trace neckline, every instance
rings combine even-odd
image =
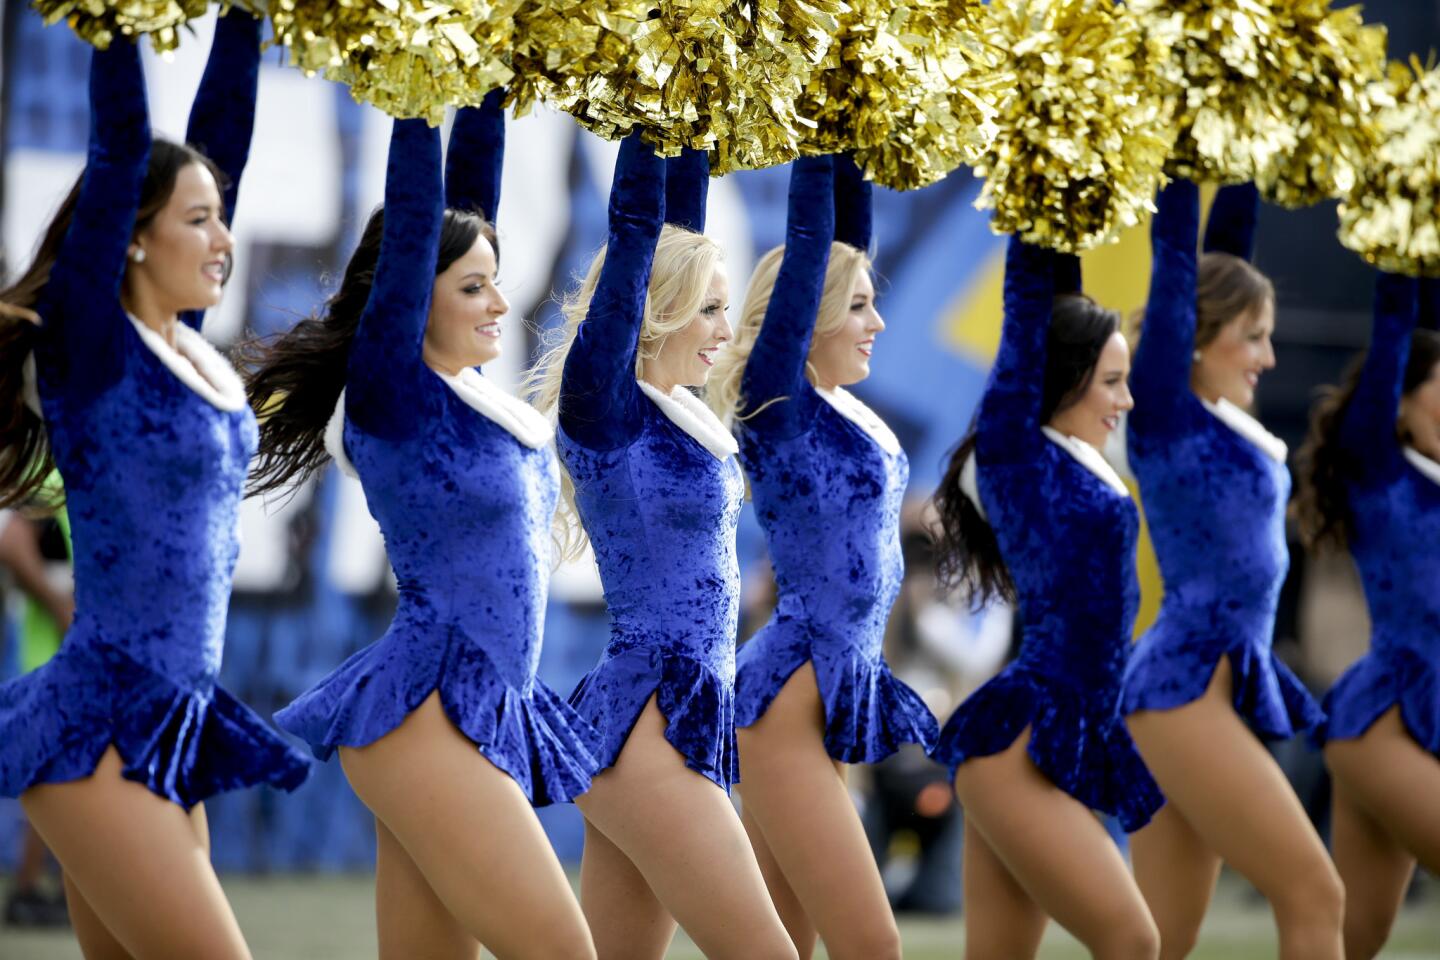
[[[899,455],[902,451],[898,438],[883,420],[860,399],[842,387],[830,388],[814,387],[815,391],[829,406],[864,432],[883,450],[892,455]]]
[[[1430,458],[1412,446],[1405,444],[1402,448],[1403,455],[1415,469],[1431,481],[1440,486],[1440,463]]]
[[[133,314],[126,315],[142,342],[181,383],[216,408],[228,412],[236,412],[245,408],[247,404],[243,382],[229,361],[197,331],[177,320],[175,330],[176,345],[172,346],[160,333],[147,326]]]
[[[1100,451],[1088,443],[1075,437],[1066,435],[1048,425],[1041,428],[1042,432],[1052,442],[1070,454],[1073,458],[1117,493],[1130,498],[1130,492],[1118,473],[1104,457]]]
[[[734,437],[712,411],[686,388],[679,386],[673,387],[668,395],[646,381],[637,379],[636,383],[642,392],[653,401],[658,409],[673,423],[699,443],[718,460],[724,460],[738,452],[738,445]]]
[[[1212,402],[1203,398],[1198,398],[1204,407],[1225,425],[1255,446],[1272,459],[1280,463],[1286,462],[1288,455],[1288,447],[1286,443],[1266,429],[1254,416],[1222,396],[1217,402]]]
[[[464,368],[457,377],[435,371],[436,375],[468,406],[508,432],[524,445],[533,449],[538,449],[550,443],[554,434],[553,427],[545,417],[528,404],[502,390],[473,368]]]
[[[333,411],[327,422],[323,437],[323,441],[326,452],[330,455],[343,475],[358,479],[358,473],[345,451],[343,441],[346,389],[342,388]]]

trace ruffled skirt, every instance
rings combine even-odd
[[[1387,711],[1398,704],[1403,722],[1411,735],[1423,748],[1440,758],[1440,663],[1410,648],[1396,646],[1369,652],[1348,669],[1335,683],[1325,697],[1324,706],[1328,719],[1317,727],[1311,741],[1320,747],[1329,739],[1359,738]]]
[[[894,677],[882,656],[867,657],[852,645],[818,639],[805,625],[792,621],[773,621],[742,646],[737,654],[736,725],[743,728],[756,724],[793,673],[808,662],[812,663],[825,715],[824,743],[829,756],[844,763],[877,763],[894,753],[903,743],[916,743],[931,751],[939,732],[936,719],[917,693]]]
[[[187,809],[220,792],[263,784],[289,791],[299,786],[308,775],[310,762],[256,714],[217,685],[179,684],[104,642],[76,639],[65,643],[53,659],[36,670],[0,687],[0,795],[15,797],[36,784],[72,781],[91,776],[107,748],[113,745],[122,759],[122,776]]]
[[[1074,688],[1012,664],[974,693],[956,709],[942,731],[932,757],[951,769],[952,779],[957,768],[968,759],[997,754],[1010,747],[1027,726],[1031,730],[1027,753],[1040,771],[1058,787],[1089,808],[1116,816],[1128,832],[1142,828],[1165,801],[1114,708],[1114,699],[1099,692]]]
[[[651,647],[632,647],[612,653],[608,651],[597,667],[582,679],[570,697],[570,704],[601,733],[601,745],[598,753],[601,769],[613,766],[652,693],[666,722],[665,738],[683,757],[687,766],[728,791],[739,779],[735,734],[735,700],[733,687],[703,663],[685,656],[665,654]]]
[[[463,642],[435,643],[435,637],[417,638],[396,631],[352,655],[334,671],[275,715],[278,725],[306,741],[320,760],[328,759],[337,747],[363,747],[394,730],[435,691],[448,718],[477,748],[484,757],[515,780],[534,806],[570,801],[587,790],[597,766],[598,735],[560,696],[536,679],[528,692],[507,684],[478,645]]]

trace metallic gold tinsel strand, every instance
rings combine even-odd
[[[1413,61],[1408,67],[1393,63],[1384,93],[1375,93],[1380,102],[1374,121],[1381,143],[1368,162],[1360,168],[1357,183],[1339,207],[1339,236],[1341,243],[1384,271],[1440,278],[1440,68]]]
[[[648,19],[654,0],[527,0],[515,15],[515,33],[508,59],[514,76],[509,85],[507,104],[514,107],[516,117],[526,114],[535,102],[555,96],[557,92],[592,75],[615,73],[629,57],[636,28]]]
[[[179,44],[179,28],[190,20],[205,15],[209,0],[32,0],[32,4],[50,26],[64,19],[79,37],[99,49],[106,50],[116,35],[136,38],[141,35],[149,35],[154,49],[162,54],[173,51]]]
[[[1154,193],[1164,179],[1162,169],[1174,143],[1173,94],[1155,74],[1169,52],[1128,9],[1109,0],[991,0],[999,46],[1009,53],[1008,71],[1015,77],[1016,95],[1003,106],[997,139],[975,169],[987,181],[975,206],[994,211],[991,227],[995,232],[1019,234],[1025,241],[1072,253],[1110,242],[1154,207]]]

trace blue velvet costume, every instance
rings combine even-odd
[[[89,153],[73,220],[36,309],[43,319],[35,347],[38,387],[52,450],[64,480],[74,539],[76,618],[59,652],[45,666],[0,688],[0,795],[15,796],[35,784],[88,778],[108,746],[116,747],[125,777],[188,809],[217,792],[261,783],[292,790],[304,780],[310,764],[260,718],[217,686],[233,568],[238,551],[238,510],[256,437],[256,423],[234,369],[188,325],[176,324],[175,347],[126,313],[118,300],[151,144],[139,50],[118,37],[108,51],[92,53],[90,88],[92,111]],[[245,42],[247,30],[234,28],[246,15],[222,19],[215,55],[259,60],[253,32],[247,53],[227,44]]]
[[[680,387],[667,397],[636,379],[636,360],[653,254],[663,226],[666,167],[636,135],[622,142],[610,201],[608,245],[598,285],[563,368],[557,446],[575,487],[579,514],[595,550],[611,621],[611,637],[600,662],[578,685],[570,700],[602,733],[601,766],[612,766],[652,693],[667,723],[665,736],[691,768],[726,789],[738,778],[734,731],[734,663],[739,587],[735,539],[744,483],[732,439],[698,399]]]
[[[837,205],[869,208],[868,188],[847,157],[798,159],[792,169],[785,253],[763,323],[743,373],[741,419],[737,420],[741,459],[749,477],[758,519],[764,531],[778,586],[778,606],[768,623],[741,647],[737,658],[736,718],[742,728],[758,721],[790,676],[807,662],[812,662],[825,714],[825,746],[832,758],[850,763],[874,763],[893,753],[905,741],[932,747],[939,727],[919,695],[894,678],[881,656],[885,625],[904,578],[898,520],[908,477],[908,460],[887,429],[884,444],[812,386],[804,373],[825,279],[832,234],[832,166],[838,164],[853,172]],[[870,237],[851,234],[844,239],[865,250]]]
[[[505,398],[473,371],[446,378],[423,363],[422,349],[434,282],[443,214],[439,135],[421,120],[398,120],[394,124],[387,175],[382,244],[372,289],[352,344],[343,403],[343,444],[329,443],[353,465],[380,528],[399,584],[399,607],[387,632],[277,714],[279,724],[307,741],[322,760],[338,746],[366,746],[396,728],[434,691],[447,716],[487,759],[514,778],[535,805],[568,801],[587,790],[595,767],[596,735],[559,696],[536,678],[550,568],[550,530],[558,492],[558,471],[542,417],[513,398]],[[524,429],[533,419],[542,429]]]
[[[1005,318],[1000,349],[978,413],[975,454],[979,497],[1016,588],[1024,631],[1019,656],[957,708],[945,726],[933,756],[954,771],[964,761],[1005,751],[1028,725],[1028,755],[1047,778],[1084,805],[1118,816],[1127,830],[1138,829],[1164,803],[1115,708],[1140,595],[1134,567],[1139,514],[1117,477],[1102,480],[1100,454],[1079,441],[1042,429],[1043,375],[1058,256],[1011,238],[1005,273]]]
[[[1397,437],[1396,429],[1403,379],[1418,311],[1418,281],[1382,274],[1377,281],[1373,338],[1357,388],[1341,420],[1339,440],[1352,472],[1347,489],[1354,530],[1349,545],[1360,571],[1372,621],[1371,649],[1337,680],[1324,701],[1329,720],[1317,732],[1316,741],[1361,737],[1383,713],[1398,704],[1407,730],[1423,748],[1440,758],[1440,477],[1426,475]]]
[[[1289,563],[1284,514],[1292,482],[1283,457],[1267,453],[1257,441],[1238,432],[1253,420],[1223,400],[1214,412],[1189,387],[1196,323],[1198,188],[1180,180],[1163,190],[1152,230],[1154,265],[1146,320],[1131,379],[1136,406],[1128,418],[1128,450],[1166,589],[1157,622],[1139,641],[1126,673],[1122,712],[1173,709],[1202,696],[1222,656],[1230,658],[1234,708],[1258,736],[1284,739],[1319,722],[1321,713],[1310,694],[1271,650],[1278,597]],[[1225,188],[1217,199],[1211,223],[1242,236],[1233,226],[1255,204],[1253,188]],[[1227,410],[1236,427],[1220,418]]]

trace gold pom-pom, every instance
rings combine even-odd
[[[990,48],[984,37],[985,6],[978,0],[912,0],[900,6],[875,0],[863,0],[842,17],[838,41],[810,79],[797,106],[803,118],[817,127],[803,147],[807,152],[827,153],[854,148],[857,162],[875,182],[897,189],[914,189],[935,182],[962,163],[973,163],[981,156],[998,130],[992,121],[1013,80],[996,69],[1004,54]]]
[[[443,120],[446,106],[478,106],[489,91],[511,80],[511,71],[503,56],[508,51],[514,31],[514,15],[522,0],[271,0],[271,15],[277,40],[289,48],[291,63],[310,74],[323,71],[327,78],[347,84],[356,101],[367,102],[395,117],[422,117],[437,127]]]
[[[515,15],[515,35],[508,59],[514,76],[508,87],[507,106],[513,106],[517,117],[525,115],[536,101],[551,97],[589,76],[615,73],[630,55],[635,31],[650,16],[653,0],[528,0]]]
[[[102,50],[107,49],[117,35],[134,39],[141,35],[149,35],[155,50],[164,54],[178,47],[180,27],[190,20],[205,15],[209,0],[33,0],[33,5],[48,26],[63,19],[83,40]]]
[[[1168,52],[1126,7],[1107,0],[993,0],[989,6],[1017,88],[998,119],[1000,133],[975,170],[987,180],[975,206],[994,211],[991,227],[995,232],[1017,234],[1027,242],[1073,253],[1110,242],[1154,207],[1154,193],[1163,180],[1162,168],[1174,142],[1173,98],[1153,74]]]
[[[710,151],[712,173],[784,163],[798,156],[801,131],[794,104],[810,68],[823,56],[828,39],[823,8],[796,0],[767,0],[741,5],[727,0],[659,0],[649,18],[635,28],[630,54],[616,70],[570,79],[550,98],[590,130],[612,140],[640,128],[661,155],[674,156],[684,147]]]
[[[1293,145],[1272,155],[1270,162],[1257,171],[1256,183],[1267,200],[1288,207],[1300,207],[1346,194],[1355,184],[1356,170],[1378,147],[1377,128],[1368,121],[1375,108],[1370,88],[1384,78],[1387,34],[1383,27],[1364,25],[1359,6],[1330,10],[1329,0],[1271,0],[1278,24],[1278,47],[1285,83],[1280,104],[1294,138]]]
[[[1408,66],[1392,64],[1386,92],[1376,96],[1384,101],[1377,109],[1374,121],[1381,141],[1376,151],[1360,169],[1356,185],[1339,206],[1339,241],[1385,271],[1417,276],[1440,277],[1440,67],[1423,68],[1417,61]]]

